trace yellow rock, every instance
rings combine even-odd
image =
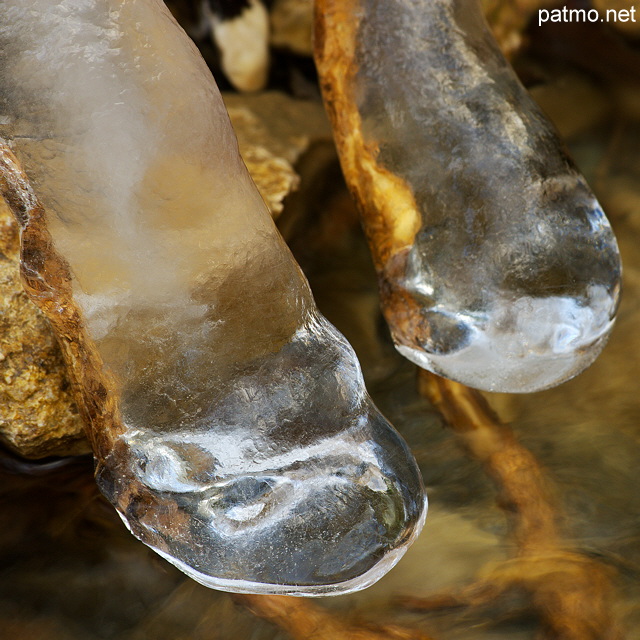
[[[18,254],[19,238],[18,228],[4,201],[0,200],[0,438],[8,447],[26,457],[37,458],[55,455],[67,455],[88,452],[89,448],[65,372],[61,354],[50,327],[40,312],[24,293],[20,279]]]

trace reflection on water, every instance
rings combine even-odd
[[[418,628],[442,640],[532,640],[541,629],[527,594],[515,592],[477,610],[449,609],[429,614],[409,613],[393,605],[394,595],[425,595],[468,584],[488,567],[512,555],[506,518],[496,502],[496,490],[478,463],[467,456],[440,417],[416,391],[414,367],[395,353],[379,315],[374,275],[348,198],[338,189],[313,205],[296,225],[291,245],[308,273],[321,308],[358,350],[374,400],[410,443],[421,466],[432,505],[423,535],[391,573],[365,592],[319,601],[338,615],[358,613],[366,621],[395,623]],[[130,536],[111,507],[99,494],[92,479],[92,463],[86,458],[43,465],[21,464],[5,454],[0,464],[0,637],[16,640],[214,640],[268,640],[287,637],[285,633],[234,603],[230,596],[198,586]],[[610,568],[617,591],[613,614],[625,625],[625,638],[640,638],[640,293],[640,112],[633,113],[630,99],[622,107],[613,93],[610,115],[578,133],[570,141],[576,157],[606,208],[619,240],[624,266],[624,294],[620,314],[609,345],[595,364],[578,378],[552,390],[525,396],[491,396],[493,405],[547,470],[557,496],[559,525],[567,545]],[[608,95],[595,78],[592,89]],[[624,88],[638,97],[640,85]]]

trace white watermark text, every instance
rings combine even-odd
[[[539,9],[538,16],[539,26],[547,22],[636,22],[636,6],[629,9],[610,9],[600,12],[595,9],[571,9],[564,7],[560,9]]]

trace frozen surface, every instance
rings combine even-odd
[[[423,224],[408,252],[399,278],[393,268],[383,274],[389,286],[406,294],[419,310],[420,336],[391,327],[400,351],[421,366],[470,385],[488,390],[522,392],[553,386],[577,374],[595,359],[609,335],[618,303],[621,266],[615,237],[597,201],[566,155],[556,133],[526,93],[497,48],[475,1],[451,0],[389,1],[363,0],[358,36],[356,89],[366,142],[379,150],[378,162],[408,182],[420,210]]]
[[[228,590],[309,595],[356,590],[376,580],[397,561],[422,526],[426,505],[419,473],[407,446],[370,402],[354,352],[341,335],[317,312],[308,285],[275,228],[243,164],[219,92],[199,54],[160,2],[153,0],[0,0],[0,135],[11,140],[46,210],[56,249],[71,264],[75,297],[89,332],[114,379],[125,430],[110,453],[97,460],[96,479],[134,534],[204,585]]]

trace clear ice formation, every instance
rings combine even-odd
[[[393,308],[385,309],[398,350],[420,366],[463,383],[490,391],[531,392],[561,383],[588,367],[601,351],[612,327],[620,293],[621,263],[616,241],[602,208],[566,154],[556,132],[527,93],[500,52],[475,0],[345,0],[359,22],[354,29],[351,92],[357,105],[365,148],[376,149],[376,163],[408,184],[420,216],[414,238],[403,250],[378,262],[383,291],[391,294]],[[383,224],[373,213],[372,236]]]
[[[47,215],[47,232],[38,229],[39,217],[18,207],[24,238],[52,236],[55,249],[23,246],[23,265],[28,281],[42,284],[35,299],[58,329],[86,415],[93,418],[87,429],[96,451],[96,480],[134,535],[203,585],[238,592],[327,595],[362,589],[379,578],[397,562],[421,528],[427,507],[419,471],[405,443],[373,405],[366,392],[357,360],[349,344],[317,311],[306,280],[282,240],[244,166],[220,94],[200,55],[160,1],[146,0],[0,0],[0,133],[13,147]],[[53,275],[37,269],[56,262],[58,255],[70,266],[73,300],[80,313],[82,327],[46,283]],[[90,379],[94,362],[101,362],[100,383]],[[79,330],[93,347],[70,339]],[[110,397],[118,405],[108,421]]]

